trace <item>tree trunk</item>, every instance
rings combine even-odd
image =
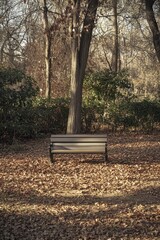
[[[81,92],[82,85],[81,80],[79,74],[79,67],[80,69],[79,62],[79,34],[79,18],[80,4],[80,0],[76,0],[78,1],[74,1],[74,5],[72,21],[72,30],[71,49],[71,88],[70,86],[71,96],[70,107],[69,112],[67,129],[67,133],[77,133],[80,131],[80,127],[79,123],[80,115],[81,97],[82,93]]]
[[[51,96],[51,34],[48,21],[48,10],[46,0],[41,0],[43,9],[43,19],[42,17],[44,29],[45,45],[45,87],[46,85],[45,93],[45,97],[50,100]]]
[[[86,13],[83,24],[83,28],[81,34],[81,38],[80,35],[79,16],[80,6],[81,0],[74,0],[73,20],[72,33],[72,55],[71,78],[71,99],[69,112],[67,129],[67,133],[80,133],[81,129],[81,116],[82,100],[82,96],[83,80],[85,75],[85,71],[87,63],[90,44],[91,43],[92,33],[94,26],[94,22],[99,1],[97,0],[92,1],[88,0],[88,5]]]
[[[145,0],[146,11],[146,15],[147,21],[151,30],[153,37],[153,42],[156,54],[157,57],[159,62],[160,62],[160,31],[158,27],[158,25],[156,21],[153,8],[153,3],[154,5],[155,0]]]
[[[46,88],[45,93],[45,97],[50,100],[51,96],[51,42],[50,35],[49,33],[45,35],[45,44],[46,42],[45,49],[45,61],[46,69],[45,78]]]
[[[112,57],[112,70],[116,72],[119,70],[120,66],[119,51],[119,41],[118,37],[119,39],[118,26],[118,21],[117,6],[118,0],[112,0],[113,8],[114,24],[114,29],[115,33],[114,40],[114,47]]]

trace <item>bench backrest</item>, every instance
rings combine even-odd
[[[105,134],[63,134],[65,135],[61,134],[56,134],[58,135],[51,135],[51,142],[64,142],[62,143],[68,142],[72,143],[77,142],[88,143],[86,142],[95,143],[106,143],[107,141],[107,135]]]

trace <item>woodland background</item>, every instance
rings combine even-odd
[[[73,73],[71,69],[73,32],[77,31],[77,41],[81,36],[84,17],[87,12],[87,7],[91,1],[35,1],[5,0],[0,3],[1,18],[0,23],[0,57],[1,61],[0,80],[1,92],[0,103],[0,116],[2,120],[0,125],[1,141],[7,141],[12,142],[14,138],[34,137],[40,134],[66,132],[70,98],[70,86],[74,84],[70,82]],[[159,128],[160,116],[160,81],[159,55],[160,37],[159,27],[160,21],[159,1],[118,0],[120,1],[99,1],[96,14],[88,58],[83,85],[82,113],[81,114],[82,132],[98,132],[104,129],[115,131],[118,129],[123,130],[135,130],[152,131]],[[80,3],[79,16],[79,23],[76,29],[72,26],[76,2]],[[48,48],[49,55],[45,55]]]

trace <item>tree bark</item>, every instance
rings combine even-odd
[[[67,133],[80,133],[81,131],[81,116],[82,100],[82,96],[83,80],[85,75],[85,71],[87,63],[89,51],[90,43],[91,43],[92,33],[94,26],[94,21],[96,16],[96,12],[98,7],[98,0],[93,0],[95,1],[88,0],[88,5],[83,24],[83,28],[80,36],[79,16],[80,6],[81,0],[74,0],[73,20],[72,33],[72,44],[71,49],[72,53],[71,74],[71,99],[68,120],[67,129]]]
[[[71,97],[69,113],[68,120],[67,129],[67,133],[75,133],[79,132],[79,127],[80,111],[79,111],[81,103],[80,104],[81,98],[81,87],[82,89],[79,73],[79,36],[79,18],[80,4],[80,0],[76,0],[78,1],[74,1],[74,6],[72,20],[72,25],[71,52],[71,85],[70,89],[71,93]]]
[[[160,30],[159,30],[157,22],[154,14],[153,5],[155,1],[156,0],[145,0],[146,14],[147,21],[148,23],[153,36],[153,42],[156,54],[157,57],[159,62],[160,62]]]
[[[119,40],[118,25],[118,21],[117,6],[118,0],[112,0],[113,8],[114,24],[114,29],[115,33],[114,38],[114,47],[112,57],[112,70],[116,72],[119,70],[120,66],[119,61],[120,63],[119,54]]]
[[[48,21],[48,11],[47,4],[46,0],[41,0],[43,10],[42,15],[44,17],[42,17],[44,29],[45,45],[45,88],[45,96],[49,101],[51,97],[51,34]]]

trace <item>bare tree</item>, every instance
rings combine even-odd
[[[119,50],[119,39],[118,24],[118,14],[117,10],[118,0],[112,0],[113,10],[113,15],[114,19],[113,23],[115,35],[114,33],[114,47],[112,57],[112,70],[116,72],[118,71],[120,67],[120,66],[119,62],[120,64],[119,55],[120,55]]]
[[[158,24],[156,20],[155,15],[153,8],[153,6],[156,1],[157,0],[145,0],[146,14],[147,21],[148,23],[153,36],[153,42],[156,54],[159,62],[160,62],[160,28],[159,30]]]
[[[24,38],[23,25],[23,19],[24,21],[22,3],[18,0],[14,1],[8,0],[4,1],[4,0],[0,2],[0,13],[1,17],[0,22],[0,29],[1,33],[0,42],[0,55],[1,63],[6,66],[15,67],[21,64],[22,50],[22,43]]]
[[[83,81],[85,73],[90,45],[92,36],[92,32],[94,27],[94,23],[98,6],[98,0],[93,0],[95,1],[88,0],[87,3],[87,8],[85,12],[85,16],[83,22],[83,27],[80,35],[80,9],[82,1],[80,0],[74,0],[73,3],[73,7],[72,30],[72,38],[71,49],[72,53],[71,80],[71,99],[69,112],[67,129],[67,133],[79,133],[81,130],[81,117],[82,97],[82,93]]]
[[[45,46],[45,68],[46,66],[45,75],[45,97],[50,100],[51,96],[51,30],[49,26],[48,15],[48,13],[47,0],[41,0],[42,10],[42,19],[44,28]]]

